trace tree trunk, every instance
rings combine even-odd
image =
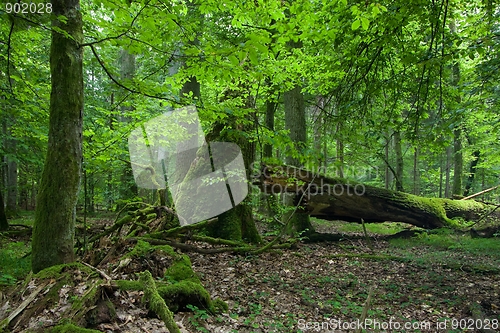
[[[7,158],[7,179],[6,183],[7,191],[6,210],[9,216],[15,216],[17,212],[18,181],[18,169],[17,162],[12,158]],[[16,152],[16,139],[12,138],[7,141],[8,149],[13,156]]]
[[[419,160],[419,148],[415,146],[414,153],[414,158],[413,177],[413,183],[414,181],[413,188],[413,194],[418,195],[420,195],[420,172],[418,160]]]
[[[0,231],[4,231],[8,229],[9,227],[9,226],[5,212],[3,198],[1,190],[0,193]]]
[[[445,198],[449,198],[450,196],[450,184],[451,164],[451,148],[449,145],[446,149],[446,164],[445,183],[445,192],[444,196]]]
[[[274,132],[275,113],[276,109],[277,103],[270,99],[266,101],[265,127],[266,126],[270,131]],[[264,146],[263,151],[263,157],[266,158],[272,158],[273,146],[270,144],[266,143]]]
[[[390,173],[389,162],[389,147],[391,142],[391,138],[389,134],[390,133],[387,133],[386,140],[385,148],[384,152],[385,156],[385,189],[389,189],[392,181],[392,179],[390,179],[391,171]]]
[[[330,178],[289,166],[268,166],[262,170],[259,180],[256,184],[267,193],[291,193],[294,197],[296,203],[309,186],[309,190],[303,195],[306,199],[303,205],[302,212],[314,217],[327,220],[341,220],[358,222],[362,219],[366,222],[383,222],[388,221],[408,223],[420,227],[429,229],[457,225],[452,219],[458,217],[468,220],[476,220],[495,207],[470,200],[455,200],[436,198],[425,198],[401,192],[388,190],[357,183],[350,183],[340,178]],[[489,216],[493,218],[500,218],[500,212],[495,212]]]
[[[463,167],[462,148],[461,137],[460,139],[461,129],[455,129],[454,132],[453,158],[454,162],[454,171],[453,180],[452,195],[462,195],[462,179]]]
[[[260,243],[261,239],[255,224],[253,217],[251,203],[248,195],[242,202],[235,207],[219,215],[218,221],[209,229],[211,236],[234,240],[244,240],[254,243]],[[216,123],[213,132],[207,135],[207,141],[234,142],[240,147],[246,171],[246,177],[249,181],[252,171],[250,168],[255,159],[255,143],[249,141],[247,135],[238,135],[238,133],[246,133],[250,132],[254,129],[255,123],[246,119],[240,120],[233,116],[226,118],[224,123]],[[248,110],[252,109],[253,102],[249,96],[244,106]],[[223,131],[224,127],[229,125],[234,131]],[[251,193],[250,183],[248,183],[248,193]],[[240,94],[240,91],[232,91],[236,94]],[[252,119],[254,115],[249,114],[248,117]]]
[[[138,188],[134,178],[132,168],[130,163],[124,163],[120,176],[119,195],[120,199],[129,199],[138,195]],[[120,66],[120,78],[126,85],[130,85],[135,76],[136,70],[136,59],[135,55],[130,53],[126,49],[121,49],[119,58]],[[120,109],[121,111],[121,116],[119,117],[119,121],[126,124],[130,122],[131,120],[129,113],[134,110],[134,105],[126,105],[122,104]],[[123,90],[122,95],[124,95],[129,93]],[[123,207],[118,206],[117,211]],[[125,152],[127,147],[123,146]],[[123,156],[124,160],[127,157]],[[128,102],[133,103],[129,100]]]
[[[468,196],[472,187],[475,178],[477,165],[479,160],[480,154],[480,152],[481,151],[477,150],[473,152],[473,155],[474,159],[470,162],[469,175],[468,175],[464,193],[463,196]]]
[[[403,184],[403,167],[404,165],[401,144],[401,136],[399,130],[398,130],[394,132],[394,146],[396,157],[396,172],[395,176],[396,184],[396,190],[399,191],[403,192],[404,191]]]
[[[289,130],[290,134],[290,138],[294,144],[296,149],[300,154],[304,149],[306,142],[306,126],[304,101],[300,86],[297,86],[292,89],[284,93],[285,121],[285,128]],[[309,215],[290,212],[283,215],[283,222],[287,223],[290,218],[290,214],[292,214],[290,222],[290,233],[295,232],[304,232],[311,233],[314,231],[309,219]],[[286,163],[291,165],[298,166],[301,164],[299,159],[291,156],[286,156]],[[284,193],[284,197],[285,205],[289,206],[293,206],[294,198],[286,193]]]
[[[50,53],[51,85],[48,149],[38,195],[33,232],[32,251],[32,269],[34,273],[51,266],[74,261],[74,245],[75,211],[80,180],[82,153],[83,84],[83,73],[82,69],[83,51],[80,45],[83,39],[82,20],[79,0],[52,0],[53,20],[52,40]],[[67,20],[58,20],[61,15]]]

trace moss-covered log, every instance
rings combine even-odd
[[[328,220],[340,220],[360,222],[362,218],[366,222],[383,222],[387,221],[402,222],[429,229],[447,226],[454,226],[458,224],[453,218],[460,218],[470,221],[474,221],[492,212],[495,207],[475,201],[454,200],[439,198],[426,198],[400,192],[383,189],[354,182],[339,178],[329,178],[309,171],[288,166],[265,166],[262,171],[256,184],[266,193],[296,193],[295,202],[300,204],[310,216]],[[489,215],[492,219],[500,219],[500,215],[497,211]]]

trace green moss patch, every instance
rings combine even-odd
[[[45,332],[52,333],[101,333],[101,331],[90,329],[83,328],[76,326],[72,324],[66,324],[62,325],[59,325],[52,328],[48,331]]]

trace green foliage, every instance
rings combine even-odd
[[[29,255],[30,250],[30,246],[23,242],[18,241],[16,242],[4,242],[0,249],[0,285],[13,285],[19,280],[23,279],[29,272],[31,269],[31,259]]]

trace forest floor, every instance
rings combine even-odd
[[[449,332],[500,331],[500,238],[478,239],[444,230],[408,239],[388,239],[383,236],[405,229],[406,225],[386,223],[366,226],[372,239],[345,240],[338,242],[300,243],[296,249],[273,251],[255,257],[229,253],[209,254],[188,253],[194,270],[213,299],[219,297],[229,304],[229,312],[211,316],[207,310],[194,307],[192,312],[177,312],[175,319],[183,332],[355,332],[357,328],[363,328],[362,332]],[[108,323],[104,322],[93,328],[103,332],[166,332],[162,322],[152,317],[141,302],[141,292],[129,292],[114,299],[118,315]],[[0,253],[0,320],[20,303],[21,299],[1,285],[22,283],[22,272],[26,270],[24,259],[11,258],[16,255],[20,256],[29,250],[26,239],[11,239],[10,246],[2,240]],[[314,220],[316,231],[349,235],[363,235],[361,226],[356,224]],[[47,304],[42,314],[55,313],[59,309],[53,304]],[[26,331],[27,326],[19,325],[13,332]],[[19,271],[6,271],[5,267],[16,267]],[[10,306],[5,306],[7,300],[11,300]],[[69,304],[58,304],[61,308]],[[358,322],[364,315],[365,321]]]

